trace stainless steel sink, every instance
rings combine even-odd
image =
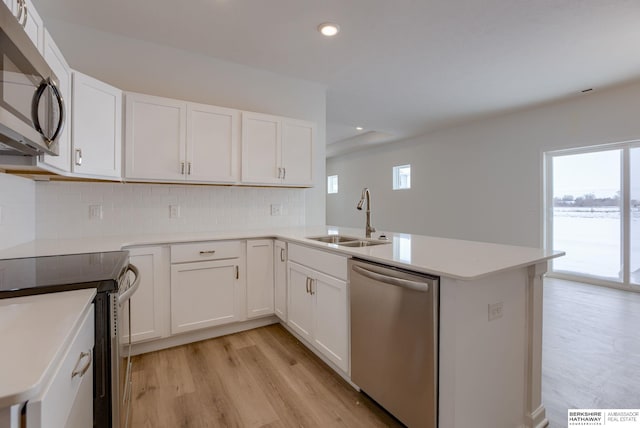
[[[360,240],[356,241],[352,241],[340,243],[338,245],[349,247],[366,247],[387,244],[390,242],[373,241],[363,240]]]
[[[345,242],[352,241],[356,241],[360,239],[356,237],[345,236],[341,235],[327,235],[325,236],[311,237],[307,237],[307,239],[315,240],[320,242],[338,244]]]
[[[324,236],[312,237],[307,237],[307,239],[315,240],[321,242],[340,245],[340,246],[353,247],[363,247],[379,245],[383,244],[387,244],[391,241],[364,240],[364,239],[355,237],[340,235],[328,235]]]

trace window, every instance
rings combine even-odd
[[[327,193],[330,194],[337,194],[338,192],[338,175],[327,176]]]
[[[411,165],[402,165],[393,167],[393,190],[407,189],[411,188]]]
[[[638,142],[547,153],[546,247],[567,252],[565,256],[552,261],[552,272],[557,274],[597,279],[596,283],[602,283],[622,288],[636,289],[640,281],[640,172],[640,148]]]

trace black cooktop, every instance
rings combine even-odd
[[[87,288],[97,288],[99,292],[108,292],[117,290],[117,281],[128,266],[129,256],[128,251],[107,252],[11,259],[0,260],[0,299],[14,297]]]

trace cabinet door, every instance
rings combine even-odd
[[[130,179],[176,181],[184,181],[186,172],[186,102],[139,94],[127,93],[126,98],[125,177]]]
[[[44,58],[58,79],[59,83],[58,88],[62,96],[65,106],[65,121],[62,132],[58,138],[59,152],[59,156],[44,155],[44,159],[42,163],[68,173],[71,169],[71,163],[70,159],[71,147],[72,111],[72,72],[65,59],[48,32],[45,32],[44,39]]]
[[[274,310],[274,286],[273,241],[269,239],[265,240],[247,240],[247,318],[251,318],[273,314]]]
[[[288,262],[288,303],[287,307],[288,325],[295,331],[311,343],[312,343],[313,316],[313,299],[310,293],[310,288],[313,271],[292,262]]]
[[[314,346],[342,370],[348,373],[349,365],[349,333],[348,296],[346,282],[317,272],[313,284],[313,296],[315,301],[314,320]]]
[[[141,276],[138,288],[131,298],[131,339],[133,343],[159,338],[166,335],[165,327],[169,314],[163,313],[164,305],[163,293],[168,293],[167,283],[162,279],[168,275],[169,268],[167,260],[163,260],[161,247],[150,247],[148,248],[129,249],[130,263],[138,268]],[[128,332],[127,317],[124,317],[123,333],[125,331],[125,341]]]
[[[95,315],[93,305],[81,323],[71,342],[67,345],[62,358],[60,362],[50,368],[52,372],[51,380],[38,391],[38,395],[30,398],[26,406],[26,428],[92,427],[93,421],[93,363]],[[76,375],[72,375],[76,370],[81,371]],[[70,425],[76,421],[80,422],[76,425]]]
[[[17,5],[16,0],[3,0],[4,2],[7,6],[14,16],[16,16],[17,12]]]
[[[199,104],[189,103],[187,113],[187,181],[234,183],[238,181],[239,124],[240,112],[235,110]]]
[[[286,322],[287,316],[287,274],[286,270],[287,262],[287,246],[286,242],[280,241],[275,241],[274,246],[274,312],[280,319]]]
[[[31,0],[26,0],[26,22],[24,26],[25,31],[31,40],[41,53],[43,53],[44,43],[44,30],[45,32],[44,24],[42,19],[36,10]]]
[[[283,169],[283,183],[290,185],[313,185],[313,159],[314,149],[315,125],[309,122],[284,119],[282,126],[282,160],[281,165]]]
[[[242,113],[242,181],[246,183],[269,184],[281,184],[280,160],[281,121],[278,117],[253,113]]]
[[[171,333],[174,334],[233,322],[239,320],[236,296],[238,292],[239,259],[177,264],[171,266]]]
[[[84,74],[74,71],[73,76],[73,133],[72,168],[74,173],[98,177],[121,178],[122,119],[122,94],[121,90]]]

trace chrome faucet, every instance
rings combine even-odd
[[[366,209],[366,227],[365,225],[366,238],[371,238],[371,233],[376,231],[374,227],[371,226],[371,206],[370,191],[368,188],[364,188],[362,192],[361,198],[357,205],[357,210],[362,210],[362,207],[366,199],[367,208]]]

